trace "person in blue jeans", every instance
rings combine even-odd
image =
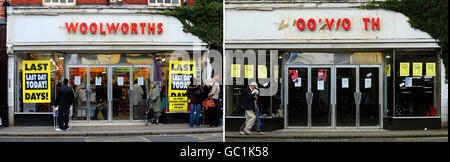
[[[191,109],[190,116],[190,122],[189,126],[192,128],[194,125],[194,116],[195,118],[196,126],[198,127],[200,126],[200,122],[201,106],[203,90],[202,86],[198,85],[194,85],[193,80],[191,77],[191,83],[188,87],[187,95],[190,100]]]

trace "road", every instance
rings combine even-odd
[[[268,142],[448,142],[448,137],[419,137],[415,138],[363,138],[341,139],[278,139],[280,138],[274,139],[270,139],[264,138],[266,139],[256,138],[226,138],[227,143],[228,142],[263,142],[261,141]]]
[[[38,136],[40,137],[32,136],[0,136],[0,142],[223,142],[223,133],[209,133],[207,134],[188,134],[166,135],[154,135],[132,136],[52,136],[45,137]]]

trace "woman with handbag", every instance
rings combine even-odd
[[[204,124],[206,124],[210,126],[211,127],[212,127],[211,122],[210,115],[210,111],[206,105],[204,103],[208,98],[208,94],[210,93],[212,88],[211,83],[211,79],[210,81],[209,79],[205,81],[205,85],[203,87],[204,92],[202,96],[202,107],[204,107]]]
[[[219,100],[220,86],[218,82],[219,81],[219,77],[217,75],[213,77],[212,89],[210,93],[208,95],[209,98],[213,98],[212,99],[215,105],[214,107],[210,107],[207,109],[210,109],[210,117],[211,121],[210,126],[214,127],[218,127],[219,123],[219,117],[218,104]]]
[[[202,98],[203,88],[199,85],[194,85],[193,80],[191,77],[191,83],[188,87],[187,95],[190,100],[191,109],[190,116],[190,122],[189,126],[192,128],[194,124],[194,116],[195,118],[196,126],[199,127],[200,125],[201,104],[202,103],[201,96]]]

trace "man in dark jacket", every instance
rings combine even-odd
[[[68,123],[69,125],[69,120],[70,106],[73,104],[74,100],[74,95],[72,89],[73,88],[68,87],[68,80],[64,78],[63,85],[59,90],[57,94],[56,100],[54,105],[53,106],[53,110],[56,106],[60,107],[58,109],[59,123],[59,128],[56,128],[55,131],[61,131],[66,130],[69,128]]]
[[[244,89],[242,96],[242,109],[244,110],[247,117],[246,120],[246,125],[243,131],[245,134],[250,135],[251,133],[251,129],[256,119],[256,116],[254,112],[255,108],[255,98],[253,94],[257,92],[254,91],[257,85],[255,82],[252,82],[249,86]]]

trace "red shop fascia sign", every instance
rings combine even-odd
[[[296,20],[296,26],[298,30],[302,31],[309,30],[314,31],[318,26],[318,24],[325,22],[325,24],[324,25],[328,28],[324,28],[331,31],[333,29],[338,30],[341,28],[344,30],[349,30],[351,27],[352,23],[350,19],[348,18],[317,18],[319,19],[310,18],[308,19],[300,18]],[[379,17],[374,18],[364,17],[362,20],[364,24],[364,28],[366,31],[371,29],[372,30],[380,30],[380,23],[381,21]],[[322,31],[322,27],[318,27],[321,28]]]
[[[65,22],[66,28],[68,33],[75,33],[79,32],[83,34],[89,33],[94,34],[115,34],[119,33],[126,34],[162,34],[164,30],[163,29],[164,26],[162,22],[141,22],[123,23],[117,22],[113,23],[105,22],[93,22],[89,23],[81,22]]]

